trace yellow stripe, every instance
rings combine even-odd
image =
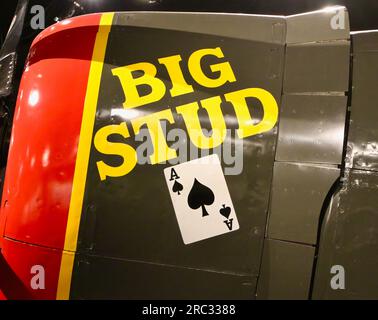
[[[69,299],[71,283],[72,273],[75,255],[75,253],[73,252],[63,251],[61,261],[59,277],[57,292],[56,299],[59,300],[67,300]]]
[[[84,195],[91,144],[99,91],[104,59],[107,45],[108,37],[111,27],[114,13],[104,13],[101,17],[98,32],[96,36],[95,43],[90,68],[84,107],[76,162],[67,224],[64,247],[65,252],[62,255],[57,292],[57,300],[69,299],[72,273],[76,248],[81,217],[83,199]]]

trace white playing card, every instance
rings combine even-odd
[[[164,173],[183,240],[185,244],[188,244],[209,238],[234,231],[239,229],[239,225],[219,159],[217,155],[213,154],[202,158],[183,163],[170,167],[164,169]]]

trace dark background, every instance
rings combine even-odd
[[[76,0],[76,2],[84,8],[84,12],[142,10],[184,11],[235,12],[261,14],[287,15],[320,9],[332,5],[343,5],[347,7],[350,13],[351,25],[352,30],[378,29],[378,0]],[[12,19],[15,8],[17,4],[17,0],[2,0],[0,6],[0,43],[2,43]],[[32,0],[31,3],[43,5],[46,9],[46,15],[57,15],[62,8],[72,6],[73,0]]]

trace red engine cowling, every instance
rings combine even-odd
[[[0,215],[0,299],[55,299],[56,296],[68,214],[84,104],[93,50],[101,14],[92,14],[62,21],[45,30],[33,41],[20,86],[15,113]],[[43,265],[45,272],[45,290],[33,290],[31,283],[33,276],[33,266]]]

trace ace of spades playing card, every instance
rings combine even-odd
[[[164,169],[164,173],[176,216],[184,243],[188,244],[234,231],[239,229],[239,225],[219,159],[217,154],[204,157],[183,163],[170,167]]]

